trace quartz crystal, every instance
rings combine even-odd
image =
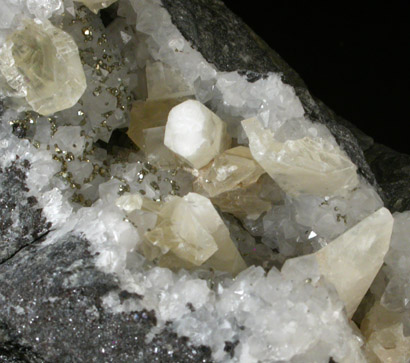
[[[325,140],[306,137],[296,140],[288,140],[283,143],[275,140],[274,135],[270,130],[264,128],[256,118],[241,121],[249,140],[249,147],[254,158],[279,185],[286,192],[291,195],[308,194],[323,196],[344,194],[355,187],[359,182],[356,171],[356,167],[342,151]]]
[[[25,97],[29,106],[35,111],[43,115],[48,115],[72,107],[78,100],[86,89],[86,81],[77,46],[71,36],[53,25],[48,20],[37,21],[26,19],[24,23],[24,28],[15,31],[8,39],[0,50],[0,83],[3,76],[9,87],[8,96]]]
[[[334,285],[342,301],[344,302],[348,316],[352,317],[363,297],[369,288],[382,265],[384,257],[388,250],[393,226],[393,219],[387,208],[381,208],[363,220],[317,252],[313,254],[292,259],[285,261],[284,270],[297,269],[299,264],[304,264],[308,263],[317,265],[321,274],[330,282]]]
[[[405,363],[409,362],[410,358],[410,337],[403,336],[403,328],[402,317],[400,313],[391,312],[385,308],[377,301],[366,315],[361,324],[361,330],[366,339],[366,347],[367,358],[369,363],[380,363],[384,362]]]
[[[243,146],[239,146],[225,151],[219,155],[207,166],[199,170],[199,175],[194,184],[194,190],[198,193],[205,195],[209,197],[214,197],[222,193],[241,188],[245,188],[250,185],[256,182],[261,175],[264,174],[264,170],[256,163],[251,154],[249,148]]]
[[[199,102],[194,100],[188,100],[172,108],[169,114],[166,126],[164,142],[167,147],[178,155],[191,166],[197,169],[201,168],[207,164],[215,157],[230,146],[230,140],[227,135],[226,124],[213,112]]]
[[[118,0],[108,0],[104,1],[96,0],[76,0],[74,1],[79,2],[83,4],[93,12],[96,14],[97,14],[99,10],[106,8],[117,1]]]

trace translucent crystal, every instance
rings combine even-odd
[[[366,339],[366,343],[365,350],[368,356],[368,362],[373,363],[389,362],[400,363],[407,363],[410,359],[410,337],[405,337],[403,333],[403,326],[401,314],[392,312],[382,306],[377,301],[367,314],[361,324],[361,330]]]
[[[48,20],[36,21],[26,19],[24,29],[15,31],[8,39],[0,50],[0,72],[10,87],[9,96],[24,97],[31,108],[42,115],[48,115],[72,107],[78,100],[86,89],[86,81],[77,46],[71,36],[60,29],[55,27]]]
[[[143,130],[143,135],[145,142],[143,150],[149,162],[153,165],[165,168],[170,168],[170,169],[178,167],[179,163],[177,158],[175,154],[167,148],[164,144],[165,126],[161,127],[150,128]]]
[[[117,1],[118,0],[108,0],[104,1],[96,0],[76,0],[74,1],[79,2],[83,4],[93,12],[96,14],[97,14],[99,10],[106,8]]]
[[[133,195],[125,195],[117,201],[117,205],[126,210],[128,206],[136,209],[140,208],[148,212],[157,214],[158,218],[155,227],[145,234],[147,242],[143,249],[145,256],[150,259],[158,258],[161,266],[173,268],[186,268],[190,269],[201,265],[223,271],[227,271],[236,274],[247,267],[231,239],[228,229],[208,198],[195,193],[190,193],[183,197],[174,197],[164,203],[156,203],[144,197],[141,207],[138,200],[135,204]],[[128,212],[132,211],[128,207]]]
[[[359,182],[356,171],[356,167],[340,149],[323,139],[315,139],[308,137],[296,140],[288,140],[283,143],[276,141],[272,132],[262,126],[256,118],[241,121],[249,140],[250,149],[254,158],[279,185],[283,190],[292,195],[297,195],[304,193],[322,196],[343,194],[357,186]]]
[[[363,220],[317,252],[313,254],[292,259],[285,261],[284,269],[297,269],[299,264],[308,262],[312,264],[317,264],[320,272],[326,279],[334,285],[342,301],[344,302],[348,316],[352,317],[363,297],[369,288],[383,263],[383,259],[389,247],[393,224],[393,218],[387,208],[381,208]]]
[[[212,163],[201,169],[198,177],[194,184],[194,191],[209,197],[213,197],[225,192],[240,188],[244,188],[256,182],[261,175],[264,174],[264,170],[255,162],[248,147],[239,146],[225,151],[214,159]]]
[[[159,61],[152,63],[148,62],[146,66],[146,71],[148,100],[177,98],[189,96],[194,94],[192,87],[184,80],[183,76],[174,69],[167,65]]]
[[[223,151],[229,147],[230,141],[226,132],[226,124],[213,112],[199,102],[194,100],[188,100],[172,108],[169,114],[166,126],[164,142],[166,146],[194,168],[198,169],[204,166]]]
[[[136,145],[141,149],[145,148],[146,144],[143,131],[146,129],[165,126],[170,110],[175,106],[184,100],[176,98],[178,99],[169,99],[150,101],[138,101],[133,104],[130,117],[131,118],[129,128],[127,134]]]

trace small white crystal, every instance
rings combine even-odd
[[[143,200],[140,194],[133,194],[127,193],[119,197],[116,201],[116,205],[120,208],[124,210],[126,212],[130,212],[141,209],[141,208],[143,204]]]
[[[194,100],[188,100],[176,106],[170,111],[166,125],[164,142],[166,146],[194,168],[198,169],[204,166],[228,147],[230,142],[227,138],[226,129],[226,125],[219,117],[206,107],[199,102]]]
[[[264,128],[256,118],[241,121],[249,140],[249,146],[253,156],[270,176],[276,181],[283,190],[292,195],[298,195],[302,193],[311,194],[320,196],[344,194],[349,190],[354,188],[359,182],[356,171],[356,167],[341,150],[323,139],[315,139],[308,137],[296,140],[289,140],[283,143],[276,141],[272,132]]]

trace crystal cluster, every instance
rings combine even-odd
[[[107,26],[96,13],[111,2],[82,2],[86,5],[43,1],[26,1],[18,5],[7,2],[0,20],[8,13],[13,19],[0,31],[0,94],[7,107],[0,124],[0,169],[4,169],[23,154],[31,166],[26,178],[30,194],[36,197],[53,229],[44,243],[59,243],[59,238],[69,232],[86,237],[98,270],[114,274],[120,288],[107,291],[101,308],[103,312],[117,313],[154,310],[158,330],[167,327],[195,345],[207,345],[215,362],[324,362],[409,361],[409,330],[409,213],[395,214],[393,220],[374,188],[357,174],[357,169],[324,126],[309,121],[294,90],[274,72],[252,83],[236,72],[220,72],[183,38],[159,0],[118,0],[118,6],[109,9],[110,16],[118,12]],[[21,112],[24,98],[34,111]],[[351,319],[357,309],[354,321],[361,324],[362,337]],[[24,14],[26,23],[13,25]],[[236,348],[227,352],[226,341]],[[124,292],[132,296],[124,302]],[[146,338],[156,335],[153,329]]]

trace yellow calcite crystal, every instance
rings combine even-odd
[[[128,218],[136,224],[142,219],[141,211],[146,215],[155,215],[155,224],[145,234],[145,241],[142,246],[142,250],[146,258],[150,260],[156,259],[160,266],[176,269],[183,268],[190,269],[200,266],[236,274],[247,267],[230,237],[229,231],[209,199],[196,193],[190,193],[183,197],[172,197],[166,202],[157,203],[145,198],[131,194],[127,194],[119,198],[116,204],[126,212]]]
[[[170,110],[175,106],[184,100],[180,99],[169,99],[150,101],[137,101],[133,104],[130,116],[130,125],[127,134],[136,145],[142,150],[145,148],[146,144],[143,131],[146,129],[165,126]]]
[[[369,363],[382,363],[387,362],[402,363],[406,363],[410,361],[410,337],[405,337],[403,333],[403,328],[402,317],[400,313],[392,312],[386,309],[378,301],[366,315],[361,324],[361,331],[366,339],[365,350],[367,357]]]
[[[158,61],[152,63],[148,62],[146,66],[147,91],[149,100],[172,99],[190,96],[194,95],[194,90],[184,79],[182,75],[176,70],[164,63]]]
[[[46,20],[35,20],[25,19],[24,28],[16,31],[10,36],[0,50],[0,72],[10,87],[9,96],[24,97],[30,108],[43,115],[48,115],[71,107],[79,100],[86,88],[86,81],[77,46],[72,37]]]
[[[104,1],[96,0],[73,0],[75,1],[83,4],[89,9],[96,14],[97,14],[99,10],[103,9],[108,7],[117,1],[118,0],[108,0]]]
[[[274,135],[270,130],[264,128],[256,118],[241,121],[249,140],[249,147],[254,158],[262,167],[279,185],[285,191],[291,195],[297,195],[304,193],[321,196],[342,195],[357,186],[359,182],[355,166],[349,158],[337,147],[325,140],[306,137],[296,140],[288,140],[283,143],[275,140]]]
[[[163,126],[161,127],[157,127],[145,129],[143,131],[144,142],[144,146],[143,150],[149,162],[154,165],[162,168],[166,168],[173,169],[177,168],[180,164],[175,154],[171,151],[164,145],[164,141],[165,127]]]
[[[146,233],[146,238],[153,246],[158,247],[165,256],[162,265],[175,268],[181,267],[188,268],[203,265],[217,270],[226,271],[236,274],[245,269],[246,265],[230,237],[229,231],[208,198],[195,193],[190,193],[182,198],[176,196],[163,205],[159,213],[157,224],[153,230]]]
[[[298,265],[306,264],[310,261],[312,265],[316,265],[321,275],[325,277],[327,281],[333,284],[345,305],[348,317],[352,317],[358,306],[372,283],[383,263],[384,258],[389,248],[393,225],[393,218],[388,209],[382,208],[366,218],[331,242],[316,253],[287,260],[284,265],[282,270],[298,269]]]
[[[232,214],[241,219],[246,218],[253,219],[257,219],[261,214],[270,210],[273,204],[278,204],[283,201],[280,189],[272,179],[266,174],[265,174],[255,183],[244,188],[240,188],[225,192],[211,198],[212,203],[220,208],[224,212]]]
[[[219,155],[207,166],[199,170],[199,174],[194,184],[194,191],[212,198],[226,192],[241,188],[245,188],[257,181],[264,171],[253,158],[248,147],[239,146],[228,150]]]

